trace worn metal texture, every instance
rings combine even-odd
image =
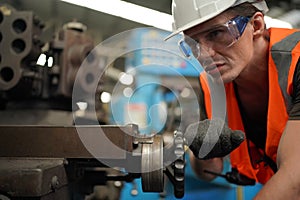
[[[153,143],[143,144],[142,157],[142,188],[144,192],[163,192],[164,186],[163,165],[163,143],[162,138],[160,135],[156,135],[153,139]]]
[[[14,197],[40,197],[48,195],[48,194],[57,192],[60,190],[60,195],[66,197],[67,193],[67,189],[64,193],[62,188],[66,187],[67,183],[67,177],[66,172],[64,166],[64,159],[43,159],[21,158],[18,159],[14,158],[0,158],[0,191],[6,191],[7,195]]]
[[[132,152],[133,135],[137,133],[137,125],[115,126],[111,125],[107,126],[60,126],[14,126],[11,125],[7,126],[0,126],[0,157],[27,157],[34,158],[32,157],[43,158],[92,158],[96,157],[88,151],[79,136],[85,135],[89,140],[93,140],[93,138],[101,138],[99,149],[101,149],[101,155],[108,159],[111,157],[115,158],[124,159],[126,158],[126,152]],[[114,151],[111,147],[112,144],[125,151]]]

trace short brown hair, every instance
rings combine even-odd
[[[257,12],[262,12],[250,3],[246,2],[247,3],[243,3],[236,6],[228,9],[229,12],[235,15],[238,15],[247,17],[251,17]]]

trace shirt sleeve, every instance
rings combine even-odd
[[[298,61],[295,72],[293,79],[293,88],[292,101],[292,105],[291,109],[289,113],[289,119],[292,120],[299,120],[300,118],[300,60],[298,60]]]

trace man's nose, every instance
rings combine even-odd
[[[200,54],[199,58],[201,59],[202,58],[212,57],[215,56],[216,52],[213,48],[213,46],[211,45],[207,45],[203,44],[205,45],[200,45]]]

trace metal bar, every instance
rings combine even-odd
[[[97,126],[47,126],[0,126],[0,157],[26,157],[59,158],[87,158],[126,159],[126,152],[131,152],[132,150],[133,136],[138,133],[137,126],[133,124],[123,126],[115,126],[111,125]]]

